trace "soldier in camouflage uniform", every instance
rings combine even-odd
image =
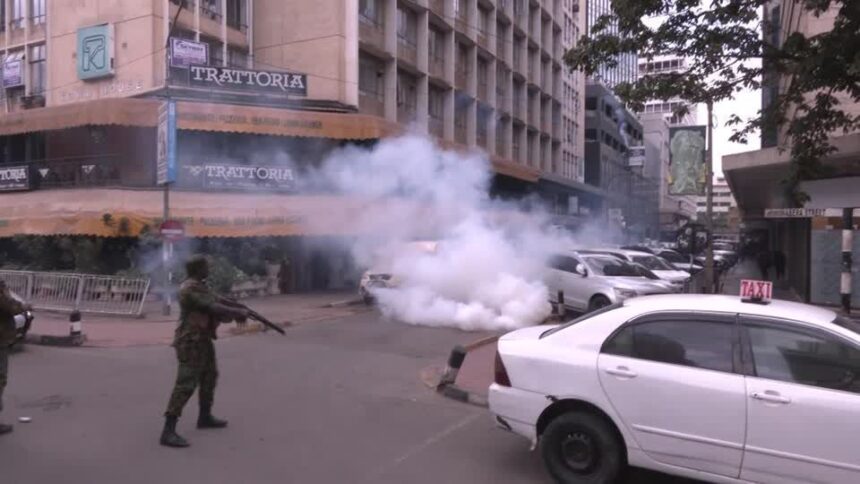
[[[15,324],[14,317],[28,309],[25,305],[12,297],[4,282],[0,280],[0,412],[3,408],[3,395],[8,379],[8,356],[9,348],[15,339]],[[5,425],[0,422],[0,435],[10,433],[13,429],[11,425]]]
[[[227,422],[213,417],[211,413],[218,374],[215,352],[213,341],[217,337],[216,332],[218,324],[234,320],[241,323],[248,317],[247,310],[231,306],[207,287],[205,281],[209,273],[207,260],[201,256],[193,256],[186,265],[187,278],[181,285],[178,299],[180,306],[180,319],[173,342],[178,360],[178,372],[174,388],[165,413],[165,425],[160,440],[160,444],[171,447],[186,447],[190,444],[176,433],[176,425],[183,408],[198,387],[200,411],[197,423],[197,428],[226,428]]]

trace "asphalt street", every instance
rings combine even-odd
[[[32,423],[16,423],[15,433],[0,438],[0,480],[3,484],[186,483],[443,483],[551,483],[536,452],[530,452],[527,441],[495,428],[487,410],[444,399],[426,388],[418,374],[429,365],[443,363],[452,346],[477,339],[482,335],[447,329],[423,328],[381,320],[377,313],[372,312],[289,328],[287,338],[269,333],[230,338],[217,342],[221,375],[214,414],[231,421],[227,430],[196,430],[196,398],[190,403],[178,431],[192,442],[190,449],[168,449],[158,445],[164,407],[174,378],[175,362],[171,347],[157,346],[107,349],[30,347],[12,357],[10,381],[6,399],[5,422],[32,416]],[[687,482],[635,471],[629,482]]]

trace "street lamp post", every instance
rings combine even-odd
[[[713,247],[713,170],[713,101],[709,99],[707,102],[707,148],[706,171],[706,223],[707,237],[706,241],[705,286],[705,293],[714,293],[714,270]]]

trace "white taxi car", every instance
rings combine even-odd
[[[489,404],[499,426],[526,437],[539,447],[547,468],[558,483],[612,483],[627,465],[718,483],[860,483],[860,332],[857,323],[829,310],[782,300],[767,304],[745,303],[736,297],[713,295],[660,295],[630,299],[562,325],[525,328],[503,336],[498,343],[494,383],[489,388]]]

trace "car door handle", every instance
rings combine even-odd
[[[623,378],[634,378],[639,375],[635,372],[624,366],[620,366],[615,368],[609,368],[605,369],[605,372],[611,375],[616,376]]]
[[[756,392],[752,393],[751,398],[755,399],[770,403],[785,404],[791,403],[791,399],[789,397],[785,397],[774,391],[767,391],[763,392]]]

